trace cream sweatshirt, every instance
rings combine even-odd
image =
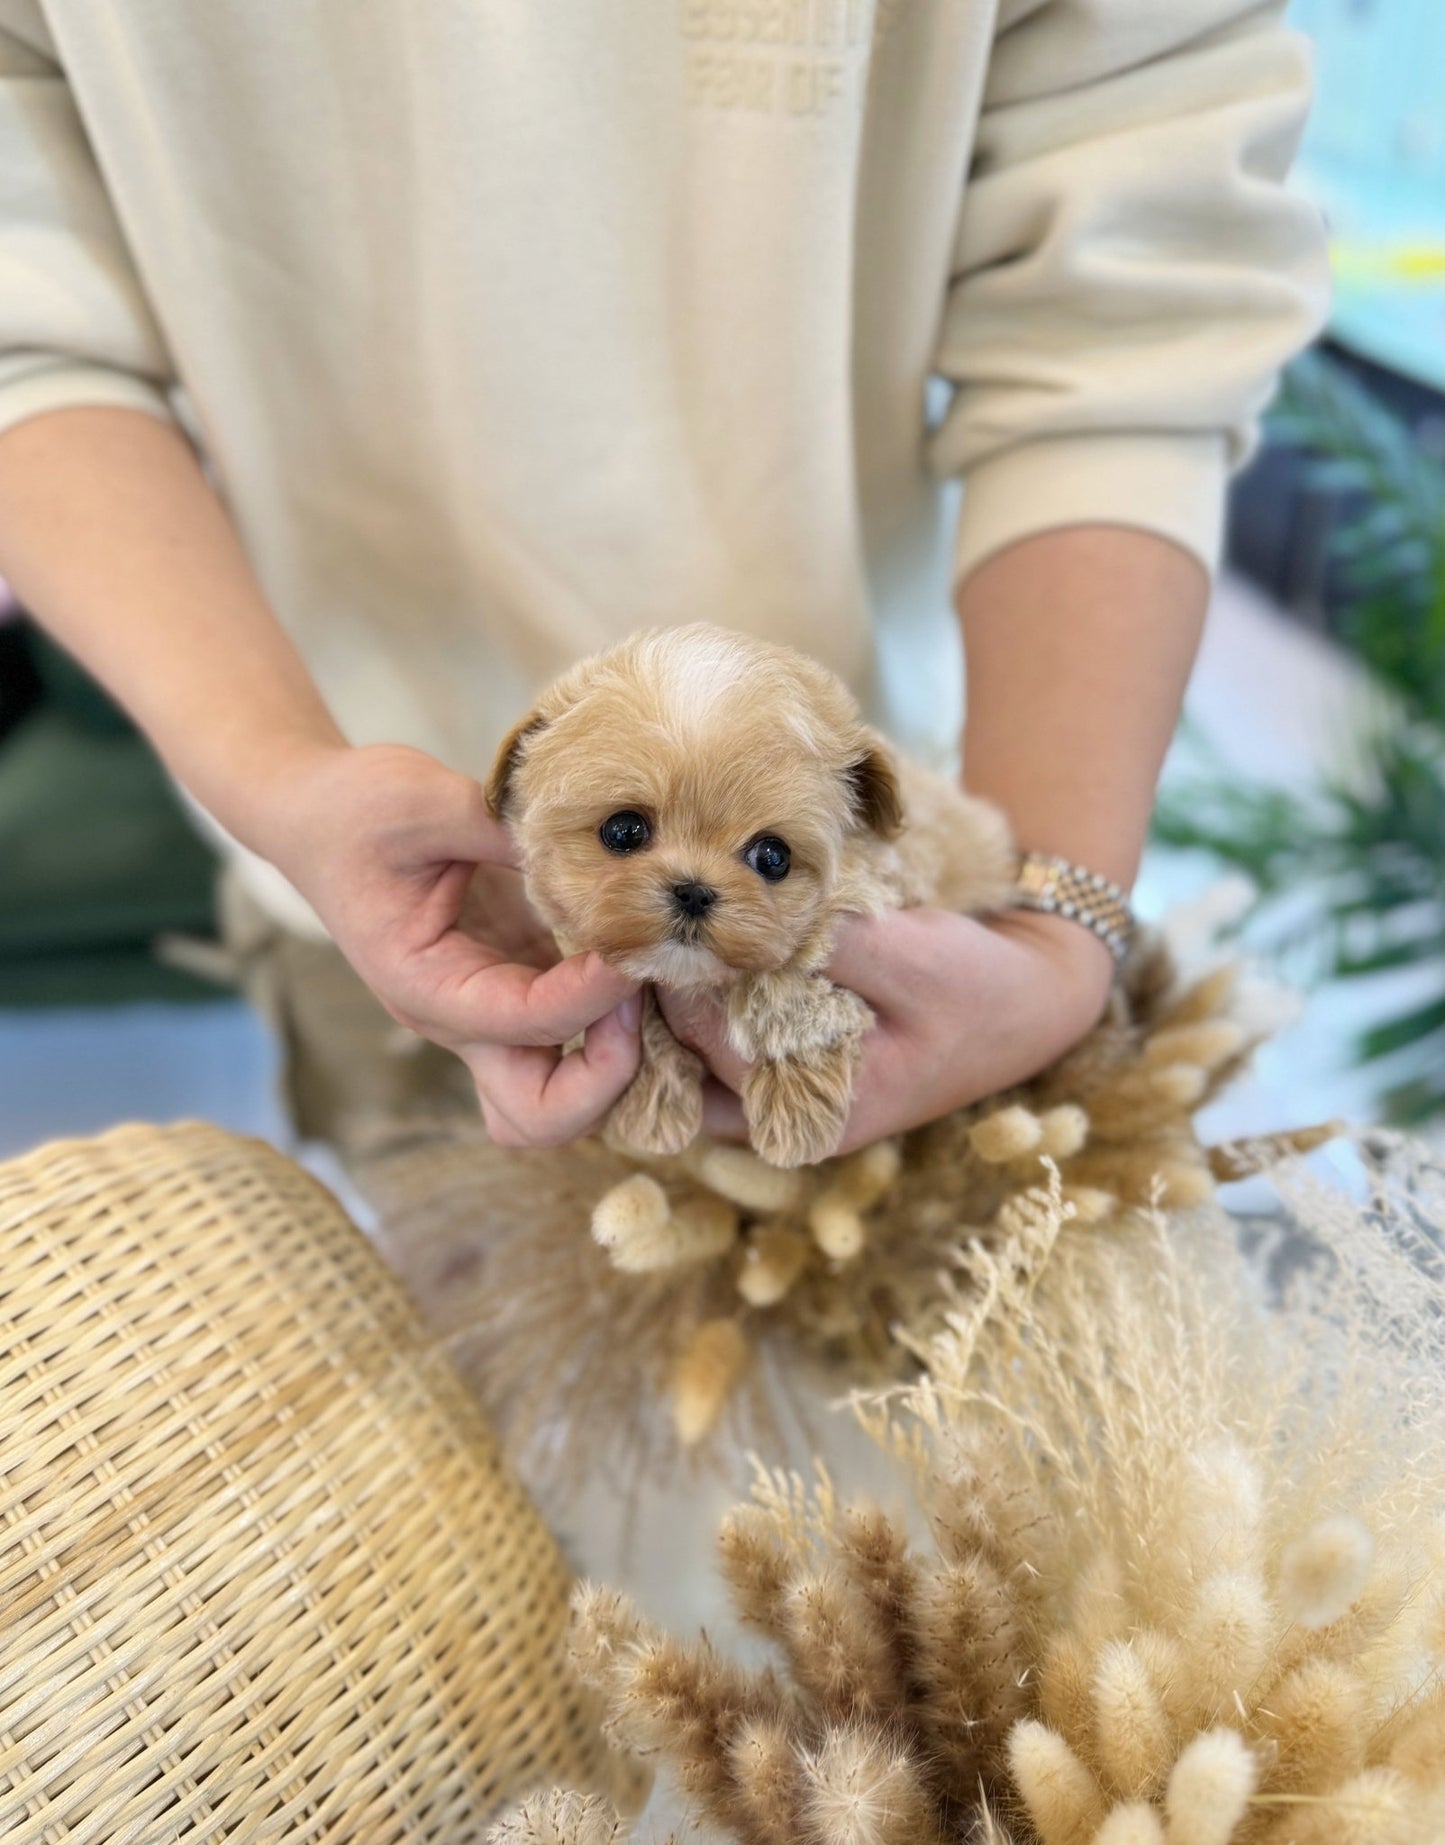
[[[958,680],[951,583],[1011,540],[1083,520],[1141,526],[1215,561],[1227,468],[1241,459],[1277,368],[1319,325],[1327,292],[1322,232],[1312,209],[1283,185],[1307,105],[1308,60],[1272,0],[360,0],[0,0],[0,428],[68,404],[124,404],[183,421],[208,457],[260,580],[353,740],[406,740],[476,773],[535,689],[575,658],[642,626],[703,618],[791,640],[841,670],[903,745],[936,761],[957,741]]]

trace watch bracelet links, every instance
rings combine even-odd
[[[1127,895],[1120,885],[1056,855],[1030,851],[1020,858],[1014,897],[1014,907],[1059,915],[1081,924],[1103,940],[1118,964],[1124,960],[1135,930],[1135,920]]]

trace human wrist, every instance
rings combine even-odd
[[[991,919],[991,926],[1001,935],[1037,955],[1054,976],[1062,1002],[1080,1015],[1080,1034],[1096,1021],[1106,1002],[1117,969],[1114,956],[1102,939],[1076,920],[1049,913],[1017,909],[1005,911]]]
[[[1067,865],[1089,877],[1101,877],[1126,900],[1137,877],[1147,836],[1147,828],[1121,827],[1084,813],[1057,818],[1035,813],[1021,820],[1010,816],[1021,859],[1028,858]]]
[[[1135,931],[1135,918],[1127,891],[1107,877],[1059,854],[1030,851],[1019,857],[1015,878],[1012,908],[1061,917],[1088,929],[1107,946],[1116,963],[1122,962]]]
[[[297,851],[307,849],[307,838],[328,806],[327,788],[337,771],[356,752],[324,713],[321,717],[250,723],[216,738],[215,767],[199,784],[188,784],[199,800],[239,843],[286,871]],[[208,799],[206,783],[215,778],[215,795]]]

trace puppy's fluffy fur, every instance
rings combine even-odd
[[[858,996],[833,986],[823,973],[841,915],[918,904],[979,912],[1007,902],[1016,862],[1003,817],[942,779],[895,759],[835,675],[794,650],[702,624],[642,634],[575,667],[552,686],[503,743],[487,789],[492,811],[509,822],[521,850],[531,901],[567,951],[595,950],[643,983],[724,991],[730,1040],[753,1067],[741,1097],[755,1148],[776,1166],[811,1164],[835,1152],[846,1119],[857,1058],[872,1015]],[[679,1152],[700,1130],[702,1066],[669,1032],[650,990],[644,996],[642,1069],[607,1124],[612,1142],[649,1155]],[[609,850],[601,829],[619,814],[630,850]],[[787,848],[786,872],[776,875],[779,842]]]

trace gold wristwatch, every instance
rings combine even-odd
[[[1021,858],[1016,882],[1015,907],[1059,915],[1082,924],[1105,942],[1118,964],[1124,961],[1136,924],[1126,893],[1118,885],[1059,856],[1031,851]]]

